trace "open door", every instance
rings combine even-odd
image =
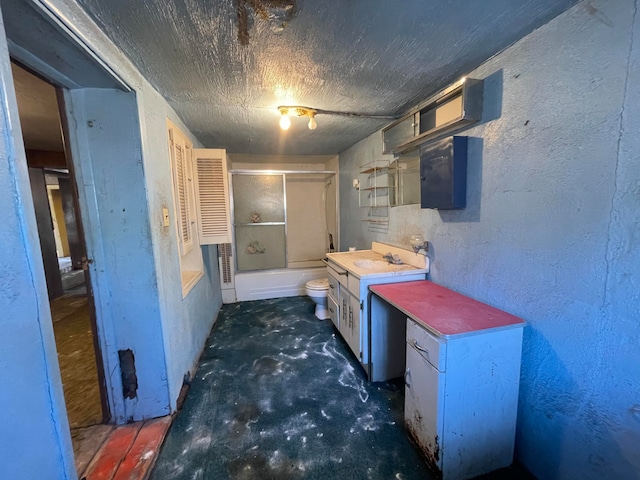
[[[83,470],[81,438],[95,436],[93,428],[104,429],[103,423],[111,421],[102,357],[98,335],[92,285],[87,268],[91,260],[87,258],[85,240],[79,208],[78,192],[71,155],[66,140],[68,128],[62,107],[62,92],[44,80],[15,64],[11,64],[25,148],[43,262],[47,283],[53,328],[68,418],[75,451],[78,471]]]
[[[73,206],[75,224],[72,232],[76,237],[76,242],[70,241],[73,246],[71,254],[76,263],[74,267],[83,270],[89,318],[92,333],[93,349],[95,353],[95,358],[102,413],[102,423],[106,423],[111,420],[104,369],[102,352],[100,347],[96,317],[96,312],[91,280],[88,266],[93,260],[88,258],[84,233],[78,198],[78,191],[72,154],[68,144],[69,126],[65,113],[63,95],[61,90],[57,89],[58,110],[60,114],[62,137],[69,175],[66,187],[70,194],[66,198],[66,202],[72,202]]]

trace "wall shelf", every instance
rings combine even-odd
[[[406,115],[383,129],[383,153],[402,153],[424,143],[460,129],[465,126],[480,120],[482,115],[483,87],[483,80],[464,78],[432,96],[412,110]]]
[[[389,188],[389,161],[385,160],[379,160],[366,163],[360,166],[358,178],[359,182],[359,207],[368,208],[366,218],[362,220],[378,224],[388,223],[390,201]]]

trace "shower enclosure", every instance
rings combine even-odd
[[[235,275],[238,300],[253,299],[302,294],[307,280],[324,276],[324,266],[321,261],[336,238],[337,224],[336,177],[334,171],[279,171],[231,170],[231,203],[234,233]]]

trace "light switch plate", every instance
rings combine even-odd
[[[162,210],[163,216],[163,225],[164,227],[168,227],[169,225],[169,212],[167,208],[163,208]]]

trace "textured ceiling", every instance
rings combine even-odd
[[[303,119],[294,119],[288,132],[279,130],[276,106],[298,104],[329,110],[390,115],[400,114],[473,69],[485,60],[574,4],[577,0],[490,0],[479,2],[463,0],[237,0],[79,0],[80,4],[168,101],[192,132],[208,147],[226,148],[229,152],[259,154],[337,154],[390,121],[326,116],[317,116],[318,128],[311,132]],[[246,12],[239,26],[237,13]]]

